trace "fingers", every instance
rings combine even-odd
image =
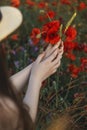
[[[45,52],[44,52],[38,56],[36,60],[36,64],[37,63],[41,62],[45,55]]]
[[[58,45],[53,46],[55,47],[50,47],[50,50],[48,47],[49,50],[46,51],[46,55],[45,59],[51,55],[58,47]]]
[[[58,63],[58,61],[62,58],[63,50],[63,44],[59,50],[58,48],[54,50],[52,54],[46,59],[46,61],[51,62],[53,62],[53,65],[57,63]],[[56,48],[55,46],[52,50],[55,48]]]
[[[59,47],[62,41],[60,39],[53,47],[50,43],[48,46],[46,50],[44,51],[47,52],[52,48],[56,49],[55,48],[55,47]]]
[[[52,71],[51,75],[55,73],[56,73],[57,69],[56,69]]]
[[[61,62],[59,62],[55,67],[51,69],[51,70],[47,76],[48,77],[57,72],[58,67],[59,67]]]
[[[49,74],[48,76],[47,74],[47,78],[52,75],[58,70],[56,69],[54,70],[52,70]]]
[[[62,57],[63,53],[63,49],[59,50],[59,54],[58,51],[58,49],[56,49],[50,57],[49,60],[54,62],[55,64],[56,60],[58,62]]]
[[[46,59],[51,62],[57,55],[58,53],[58,49],[54,49],[56,50]]]
[[[53,60],[52,64],[53,62],[53,66],[57,64],[58,64],[62,57],[62,54],[61,54],[57,55],[57,57]]]
[[[63,52],[63,42],[62,44],[60,40],[58,43],[59,44],[57,44],[53,47],[52,48],[50,52],[51,53],[53,53],[49,56],[44,60],[43,60],[46,54],[46,52],[44,52],[38,56],[37,60],[36,58],[36,63],[44,62],[43,63],[43,64],[48,65],[50,67],[54,68],[54,69],[59,67],[60,63],[59,61],[61,60]],[[49,45],[47,49],[48,50],[52,47]],[[59,49],[58,47],[61,43],[61,47]]]
[[[61,43],[61,39],[58,43],[53,46],[50,44],[49,45],[46,50],[45,52],[46,54],[45,58],[49,57],[60,45]]]
[[[52,45],[50,43],[45,51],[45,55],[44,59],[46,59],[50,54],[51,48],[52,50]]]
[[[57,69],[58,69],[61,63],[61,59],[53,68],[53,69],[50,74],[51,75],[55,73],[56,73]]]
[[[61,42],[61,38],[56,44],[58,45],[58,48],[60,46],[62,41]]]
[[[54,69],[56,69],[57,71],[57,69],[60,65],[61,64],[61,60],[59,60],[59,61],[56,65],[55,63]]]
[[[63,55],[64,52],[63,49],[61,50],[60,51],[58,55]]]
[[[51,46],[53,45],[49,44],[46,49],[45,51],[46,53],[53,47]]]
[[[64,45],[62,41],[61,44],[60,48],[57,49],[59,49],[58,52],[59,53],[64,51]]]
[[[64,50],[64,45],[62,41],[61,44],[60,50],[62,50],[60,51]]]
[[[61,39],[58,43],[53,46],[51,50],[49,55],[51,55],[57,48],[58,50],[58,48],[60,45],[61,43]]]

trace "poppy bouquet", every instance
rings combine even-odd
[[[76,16],[76,11],[66,25],[64,29],[63,25],[60,20],[51,20],[51,18],[50,18],[48,14],[48,16],[49,20],[51,21],[43,25],[41,29],[37,28],[33,28],[30,36],[34,44],[37,45],[41,39],[46,43],[54,45],[55,44],[61,39],[64,41],[65,40],[66,40],[70,41],[75,39],[76,37],[77,32],[75,28],[72,26],[71,25],[71,24]]]

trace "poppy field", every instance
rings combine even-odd
[[[87,128],[87,71],[87,1],[85,0],[5,0],[0,2],[0,5],[10,5],[20,9],[23,15],[23,21],[21,26],[12,34],[2,42],[2,44],[3,52],[6,56],[8,71],[9,76],[10,76],[18,72],[31,63],[37,58],[38,54],[39,54],[46,48],[48,44],[50,44],[54,45],[61,39],[63,40],[64,48],[64,52],[60,67],[58,69],[56,73],[43,82],[41,91],[40,95],[40,99],[38,112],[37,119],[37,130],[41,130],[44,127],[49,124],[49,123],[54,117],[60,113],[68,111],[68,112],[72,111],[73,115],[73,119],[74,117],[76,121],[84,130]]]

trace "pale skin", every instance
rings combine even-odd
[[[37,58],[34,62],[24,69],[11,77],[10,79],[18,91],[21,91],[24,86],[27,85],[28,87],[26,93],[24,97],[23,102],[28,105],[30,109],[29,113],[33,121],[34,122],[35,122],[37,111],[38,106],[39,96],[40,91],[42,82],[57,71],[57,68],[60,66],[61,60],[63,53],[63,45],[61,41],[59,42],[54,46],[50,45],[49,45],[45,51],[37,57]],[[59,48],[59,47],[61,43],[61,48]]]

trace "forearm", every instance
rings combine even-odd
[[[18,91],[22,90],[22,88],[28,84],[29,76],[32,64],[31,64],[19,72],[10,77],[10,81],[11,80],[13,84],[16,88]]]
[[[39,95],[41,86],[41,83],[38,81],[36,81],[31,78],[30,77],[28,88],[23,101],[26,105],[28,105],[30,109],[29,113],[31,117],[33,122],[35,122],[36,117],[37,113],[38,103],[39,99]]]

